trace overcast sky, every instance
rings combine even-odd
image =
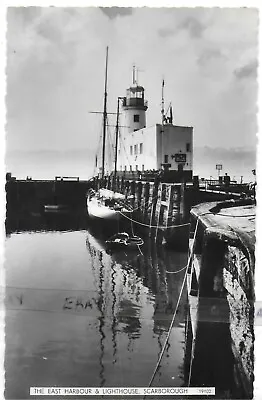
[[[101,116],[88,112],[103,110],[104,75],[106,46],[109,45],[108,98],[108,111],[116,112],[117,96],[125,95],[125,90],[131,83],[133,63],[139,67],[138,80],[145,88],[149,106],[147,113],[147,126],[161,121],[161,81],[164,76],[166,104],[172,102],[174,113],[174,124],[194,127],[194,141],[196,146],[243,147],[256,148],[256,108],[257,84],[256,80],[257,58],[258,13],[255,9],[183,8],[160,9],[140,8],[60,8],[18,7],[8,9],[7,52],[7,152],[11,150],[96,149],[101,129]]]

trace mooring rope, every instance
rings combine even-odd
[[[167,271],[166,269],[166,273],[171,274],[176,274],[182,272],[183,270],[187,268],[187,263],[184,267],[177,271]]]
[[[118,212],[124,217],[137,224],[147,227],[151,228],[155,228],[166,229],[179,227],[186,226],[190,225],[190,223],[178,224],[169,226],[161,225],[151,225],[143,223],[139,221],[133,219],[129,217],[120,211]]]
[[[131,225],[132,235],[135,236],[134,233],[133,225],[133,221],[131,221]],[[140,248],[140,245],[137,244],[137,247],[140,253],[140,255],[144,255],[143,254]]]
[[[148,385],[148,387],[150,387],[155,377],[157,371],[160,365],[165,349],[169,339],[174,322],[178,309],[182,295],[182,294],[186,280],[188,269],[189,269],[194,250],[194,248],[196,237],[198,227],[199,217],[198,217],[196,222],[196,226],[195,228],[193,241],[190,253],[189,252],[188,261],[186,267],[186,271],[183,280],[181,287],[181,288],[176,306],[170,325],[163,347],[160,354],[155,368],[153,372],[152,376]],[[145,399],[147,395],[145,395],[144,398]]]

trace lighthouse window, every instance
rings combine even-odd
[[[142,164],[142,172],[144,172],[144,164]]]
[[[143,152],[143,143],[140,143],[140,154],[144,153]]]
[[[134,147],[130,146],[130,155],[134,154],[133,153],[133,148]]]
[[[132,165],[130,165],[130,171],[132,171]]]
[[[134,114],[134,122],[139,122],[139,114]]]
[[[137,145],[134,145],[134,154],[137,155]]]
[[[190,151],[191,146],[190,148],[190,143],[186,143],[186,152],[190,152],[191,150]]]
[[[167,165],[168,161],[168,155],[164,155],[164,163],[166,163]]]

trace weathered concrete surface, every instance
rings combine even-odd
[[[199,205],[193,208],[191,212],[193,219],[198,221],[199,225],[195,252],[201,255],[199,282],[199,307],[197,336],[208,329],[212,331],[213,320],[207,321],[207,312],[203,314],[203,304],[211,309],[215,307],[224,311],[220,315],[220,324],[214,328],[214,334],[221,330],[221,338],[228,338],[231,348],[227,355],[231,352],[234,360],[231,370],[232,377],[245,394],[246,398],[252,398],[253,394],[254,366],[254,303],[255,299],[254,286],[255,256],[255,203],[250,200],[236,202],[230,201],[222,204],[212,203]],[[216,344],[222,353],[226,343],[219,339]],[[203,346],[197,344],[195,351],[204,350]],[[219,363],[219,352],[214,359]]]

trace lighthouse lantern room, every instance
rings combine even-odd
[[[141,129],[146,127],[146,111],[148,107],[147,102],[144,98],[144,87],[137,85],[137,71],[134,65],[133,70],[133,84],[128,88],[126,92],[126,96],[123,100],[122,108],[124,116],[125,124],[128,128],[128,132],[133,132]]]

